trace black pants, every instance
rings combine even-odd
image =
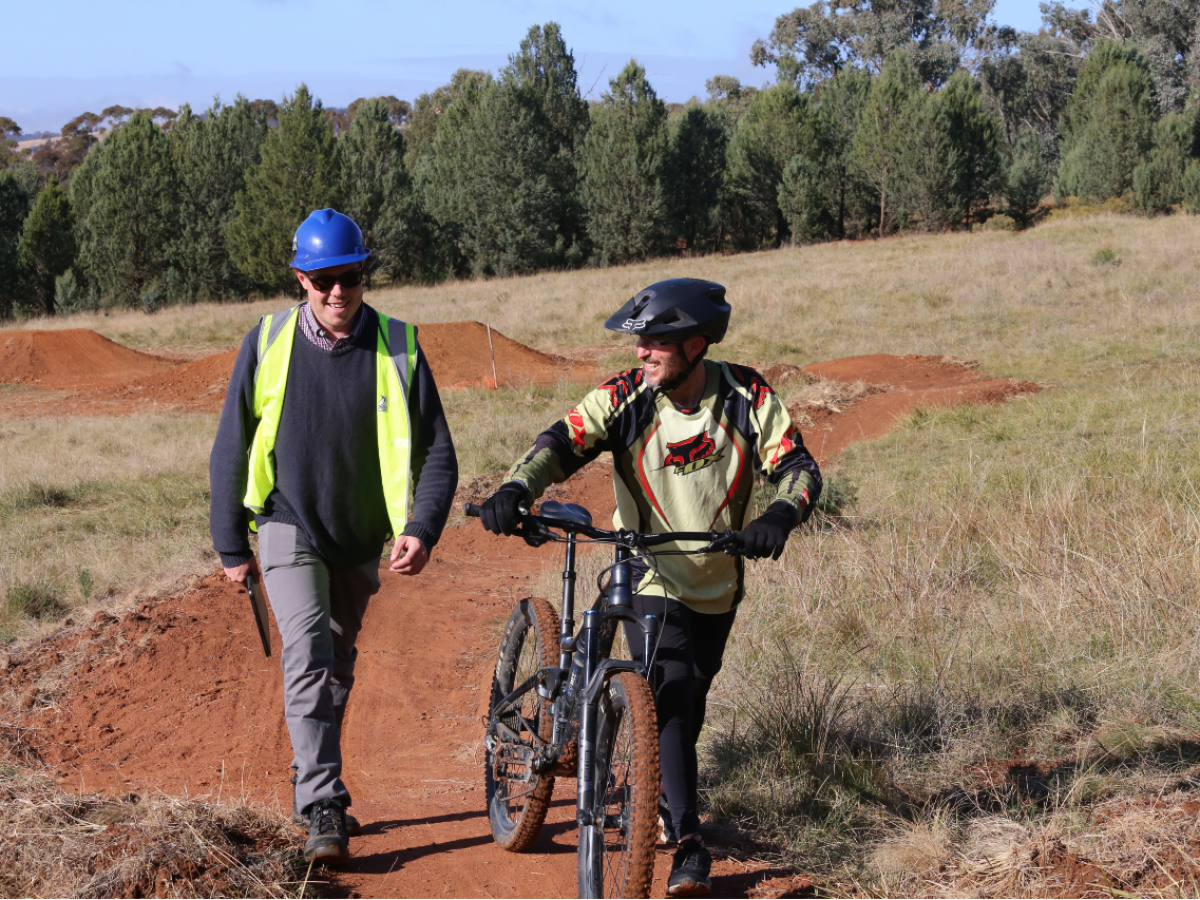
[[[707,693],[721,667],[724,650],[736,615],[736,607],[725,613],[712,615],[697,613],[678,601],[658,597],[634,595],[634,608],[639,615],[660,616],[661,630],[654,675],[656,706],[660,744],[660,764],[663,788],[678,836],[699,833],[697,792],[698,770],[696,746],[705,717]],[[627,642],[636,659],[641,659],[643,639],[640,626],[625,622]]]

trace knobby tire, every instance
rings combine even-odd
[[[625,672],[614,675],[603,693],[598,717],[594,775],[597,793],[592,825],[579,829],[578,896],[588,898],[644,898],[650,895],[657,837],[657,800],[660,787],[658,735],[653,694],[647,682],[635,673]]]
[[[554,775],[548,772],[537,776],[532,785],[520,780],[521,769],[503,762],[498,768],[494,751],[486,751],[485,780],[489,819],[494,839],[499,846],[511,852],[523,852],[534,843],[544,822],[554,787]],[[528,598],[520,602],[508,620],[493,675],[489,705],[489,720],[499,701],[541,668],[554,667],[558,662],[559,619],[552,607],[543,599]],[[538,724],[541,740],[550,741],[553,725],[553,712],[550,704],[532,689],[523,696],[521,711],[524,717]],[[516,718],[510,716],[508,721],[511,725]]]

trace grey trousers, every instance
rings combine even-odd
[[[378,560],[352,568],[330,569],[309,545],[303,533],[295,525],[266,522],[260,529],[260,554],[265,588],[282,637],[285,716],[293,748],[297,809],[304,810],[319,800],[334,799],[349,807],[351,798],[341,778],[342,764],[340,734],[347,701],[354,682],[356,642],[370,597],[379,591]]]

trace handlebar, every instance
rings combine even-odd
[[[680,541],[706,542],[707,546],[692,552],[703,553],[723,551],[730,555],[740,555],[743,545],[741,533],[730,530],[723,532],[672,532],[656,534],[644,534],[624,529],[612,531],[597,528],[574,521],[532,514],[525,511],[523,523],[528,530],[516,533],[531,543],[540,543],[548,537],[547,529],[555,529],[583,535],[594,540],[621,544],[630,547],[647,548]],[[476,518],[481,516],[482,508],[474,503],[466,503],[464,511],[466,516]]]

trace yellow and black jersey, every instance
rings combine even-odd
[[[645,533],[739,530],[745,525],[757,473],[777,488],[774,500],[786,500],[796,511],[797,523],[806,517],[822,488],[819,469],[777,395],[758,373],[747,367],[705,360],[707,382],[698,407],[683,411],[645,382],[641,368],[619,374],[588,394],[567,416],[539,435],[530,451],[508,471],[507,479],[522,482],[536,500],[550,484],[562,482],[604,451],[613,453],[616,502],[615,525]],[[660,579],[650,569],[640,578],[639,593],[675,597],[700,613],[722,613],[739,603],[742,595],[743,562],[722,554],[659,557]]]

